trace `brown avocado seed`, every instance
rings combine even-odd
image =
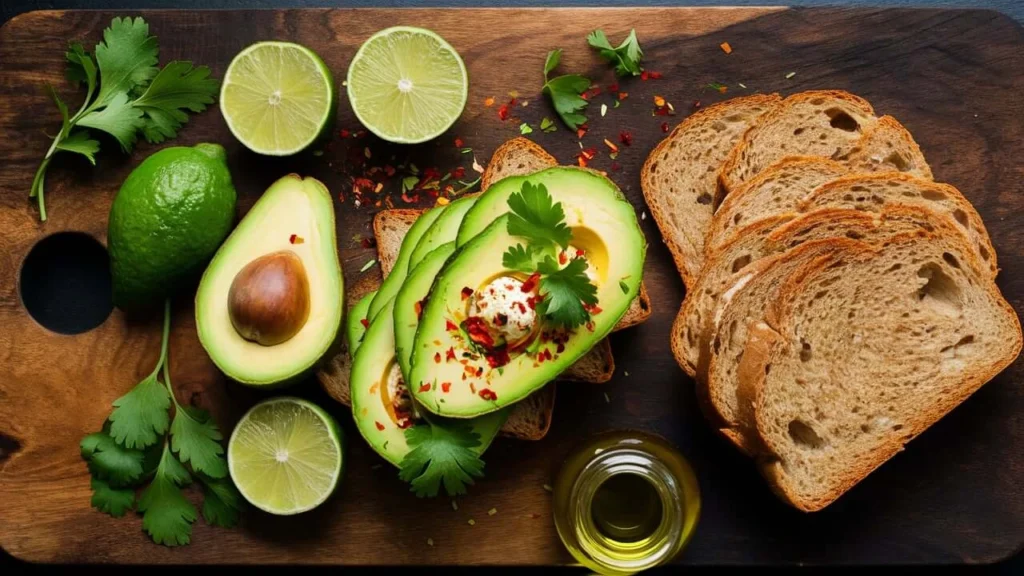
[[[266,346],[272,346],[286,341],[299,332],[308,319],[310,305],[310,293],[308,277],[301,259],[292,251],[285,250],[267,254],[252,261],[240,270],[232,282],[228,296],[228,313],[235,330],[245,339]]]

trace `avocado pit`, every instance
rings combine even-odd
[[[289,340],[300,331],[308,319],[310,308],[310,288],[307,273],[300,257],[291,250],[283,250],[263,255],[250,262],[238,272],[231,284],[228,295],[228,312],[233,327],[242,338],[266,346],[273,346]]]

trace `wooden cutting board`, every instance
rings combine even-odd
[[[302,517],[276,518],[250,510],[236,530],[213,529],[198,521],[191,546],[174,550],[151,544],[135,516],[115,520],[90,508],[89,478],[76,446],[82,436],[99,428],[113,401],[150,370],[158,351],[159,321],[129,322],[116,310],[98,328],[72,336],[41,327],[25,310],[18,274],[28,251],[43,237],[65,231],[81,231],[104,243],[110,201],[127,173],[156,147],[143,144],[129,157],[106,141],[97,167],[65,157],[51,167],[47,184],[49,220],[42,225],[27,195],[34,172],[59,124],[57,112],[43,89],[48,82],[74,107],[82,96],[62,79],[66,41],[80,38],[91,48],[116,12],[35,12],[14,19],[0,30],[0,364],[0,546],[18,558],[54,562],[303,562],[357,564],[562,564],[572,561],[560,544],[550,517],[550,495],[543,489],[569,449],[593,432],[628,427],[658,432],[676,443],[697,469],[705,503],[696,535],[680,562],[697,564],[778,563],[988,563],[1010,555],[1024,543],[1024,362],[1019,361],[830,508],[810,516],[788,508],[774,499],[751,464],[714,435],[697,412],[692,386],[669,355],[668,332],[684,291],[650,217],[641,221],[650,243],[645,279],[656,311],[648,323],[611,337],[619,370],[607,386],[561,384],[552,432],[540,443],[499,440],[487,454],[486,476],[454,512],[448,499],[420,500],[357,437],[346,409],[327,398],[312,380],[292,390],[329,408],[349,433],[349,467],[342,491],[326,505]],[[437,142],[406,148],[389,147],[373,139],[336,139],[322,154],[286,159],[258,158],[234,142],[216,108],[192,119],[173,145],[212,141],[225,145],[244,211],[274,179],[290,171],[314,175],[337,194],[339,246],[349,284],[374,254],[352,238],[368,232],[375,206],[354,207],[349,159],[370,148],[373,158],[395,157],[446,171],[473,162],[452,143],[459,136],[481,162],[529,121],[534,139],[567,163],[576,162],[577,138],[562,127],[549,135],[537,129],[539,120],[553,113],[539,94],[545,53],[564,47],[563,70],[585,73],[603,87],[613,82],[609,69],[584,45],[587,32],[603,27],[614,40],[636,26],[648,69],[663,73],[661,80],[624,79],[619,90],[630,94],[618,109],[607,94],[595,98],[584,143],[601,151],[592,166],[612,170],[602,138],[617,142],[623,129],[634,135],[611,175],[643,213],[638,171],[647,153],[663,136],[661,124],[680,122],[698,100],[705,104],[754,91],[791,93],[812,88],[847,89],[869,99],[880,114],[893,114],[913,131],[939,179],[958,186],[983,215],[1003,266],[998,283],[1018,312],[1024,304],[1024,228],[1017,216],[1024,205],[1024,36],[1019,26],[994,12],[945,10],[628,9],[395,9],[183,12],[143,11],[161,45],[161,62],[182,58],[211,66],[219,78],[235,53],[256,40],[279,39],[303,43],[322,55],[340,84],[354,51],[373,31],[395,24],[427,25],[446,37],[464,56],[471,77],[469,103],[460,121]],[[259,395],[223,380],[198,343],[188,293],[176,302],[170,364],[178,397],[211,409],[225,431]],[[517,120],[500,121],[496,108],[518,90]],[[342,88],[337,129],[358,129]],[[656,94],[675,104],[676,117],[652,116]],[[727,95],[705,87],[711,81],[729,85]]]

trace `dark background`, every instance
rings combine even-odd
[[[985,0],[981,1],[961,0],[782,0],[694,0],[679,2],[662,0],[601,2],[590,0],[501,0],[494,2],[475,0],[354,0],[342,1],[308,0],[49,0],[0,0],[0,25],[19,14],[40,9],[117,9],[166,8],[189,9],[226,9],[355,6],[453,6],[618,6],[641,5],[688,5],[695,6],[724,5],[857,6],[897,6],[902,7],[923,6],[936,7],[987,8],[1000,11],[1024,23],[1024,0]],[[1020,554],[998,567],[984,571],[1000,574],[1024,574],[1024,554]],[[7,568],[12,566],[12,559],[0,549],[0,567]],[[15,572],[26,566],[14,564]]]

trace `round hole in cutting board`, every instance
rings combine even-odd
[[[88,234],[76,232],[64,232],[45,237],[32,248],[22,266],[19,285],[22,302],[32,318],[47,329],[64,334],[76,334],[88,331],[102,324],[113,310],[109,259],[105,247]]]

